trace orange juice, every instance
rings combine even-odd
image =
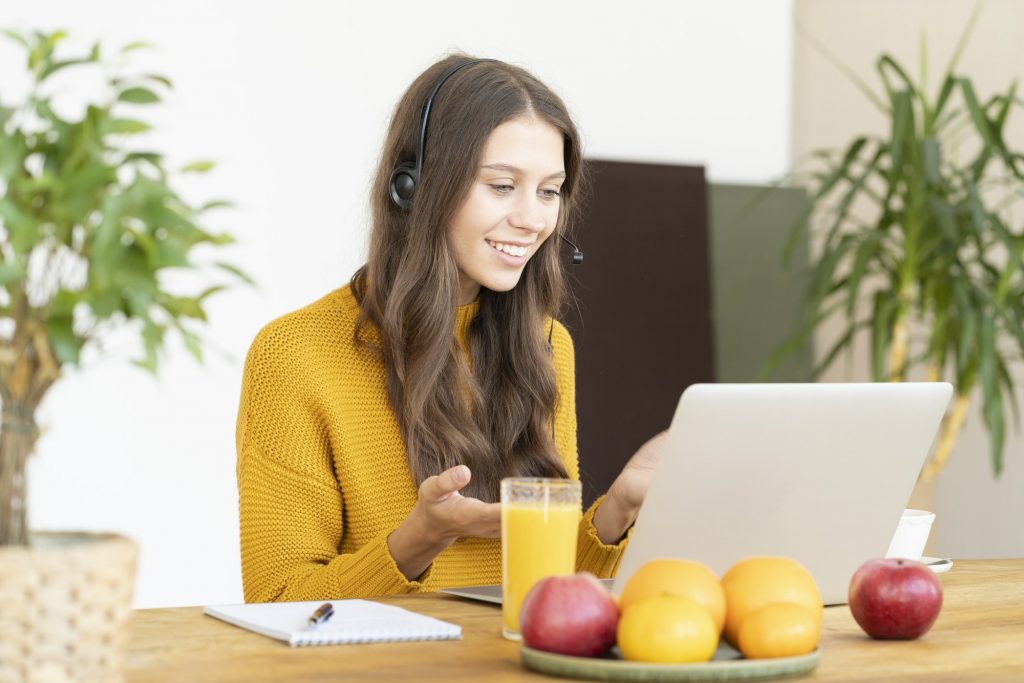
[[[525,596],[538,580],[551,575],[569,575],[575,573],[577,537],[581,514],[579,502],[564,502],[541,501],[505,502],[502,506],[503,614],[503,631],[506,637],[517,637],[519,632],[519,612]]]

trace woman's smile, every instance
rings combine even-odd
[[[508,242],[499,242],[485,239],[486,243],[495,250],[499,251],[503,254],[513,258],[520,259],[524,262],[529,250],[529,246]]]

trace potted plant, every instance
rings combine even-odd
[[[949,458],[975,389],[980,389],[983,419],[990,439],[992,468],[996,477],[1002,472],[1007,408],[1019,420],[1012,366],[1024,357],[1024,232],[1013,224],[1009,208],[1024,192],[1024,154],[1008,146],[1003,135],[1013,108],[1021,104],[1015,81],[1002,93],[980,98],[970,79],[955,70],[977,15],[975,11],[934,94],[926,92],[924,75],[916,82],[892,56],[882,54],[875,66],[883,91],[880,96],[840,65],[889,120],[886,135],[859,135],[840,153],[819,153],[824,166],[814,172],[806,223],[796,226],[786,251],[801,237],[818,247],[808,283],[806,324],[765,363],[767,373],[794,349],[803,345],[823,321],[839,315],[844,329],[811,374],[815,378],[863,333],[869,336],[872,374],[875,381],[904,381],[916,367],[930,380],[948,379],[955,386],[955,401],[941,428],[938,444],[920,479],[930,481]],[[922,73],[926,60],[922,37]]]
[[[101,58],[100,44],[79,58],[57,54],[64,33],[4,33],[26,51],[31,88],[21,103],[0,100],[0,405],[0,680],[17,680],[113,680],[119,676],[119,648],[130,611],[136,549],[129,540],[110,534],[30,534],[26,526],[25,465],[39,435],[35,419],[39,406],[64,369],[94,356],[113,327],[138,329],[143,353],[137,364],[155,373],[168,331],[177,333],[194,357],[201,360],[201,340],[194,327],[205,321],[204,302],[226,285],[218,282],[197,293],[183,294],[168,286],[168,276],[183,269],[222,270],[231,281],[247,280],[243,273],[225,262],[201,265],[195,260],[196,247],[209,254],[233,239],[201,228],[205,213],[226,203],[190,204],[173,190],[162,154],[133,146],[133,137],[151,128],[134,113],[157,102],[171,83],[164,76],[128,74],[123,67]],[[77,70],[92,68],[106,73],[103,92],[76,117],[58,114],[52,95]],[[186,172],[207,172],[213,164],[199,161],[180,170]],[[139,46],[124,47],[120,59]]]

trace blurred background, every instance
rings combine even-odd
[[[780,244],[793,211],[777,206],[778,244],[747,241],[736,227],[752,191],[779,181],[814,149],[843,147],[859,132],[882,132],[888,123],[839,69],[810,45],[808,34],[874,87],[874,61],[884,50],[916,67],[921,32],[926,34],[937,80],[975,4],[961,0],[736,0],[664,2],[524,2],[503,6],[456,0],[421,3],[331,3],[302,0],[261,7],[251,3],[38,0],[0,7],[0,27],[23,31],[67,29],[69,50],[147,41],[156,48],[133,53],[133,63],[170,77],[175,84],[162,105],[145,113],[155,129],[141,140],[167,153],[171,167],[206,158],[218,162],[212,173],[180,180],[180,193],[194,201],[229,198],[238,208],[210,214],[209,224],[239,238],[226,252],[259,284],[255,289],[237,288],[209,299],[206,361],[200,367],[175,340],[157,379],[124,362],[137,354],[137,335],[111,340],[109,354],[65,375],[42,404],[39,421],[43,434],[29,468],[30,524],[35,529],[114,530],[138,540],[141,550],[135,605],[149,607],[241,601],[235,477],[234,429],[242,366],[249,343],[264,324],[344,284],[366,256],[368,187],[392,108],[414,76],[453,49],[516,63],[533,72],[564,98],[582,131],[587,157],[612,161],[703,167],[709,188],[712,324],[717,378],[748,382],[761,360],[746,342],[750,311],[795,311],[797,274],[783,276]],[[1002,477],[993,478],[982,420],[971,413],[949,465],[938,477],[930,503],[938,514],[930,554],[958,558],[1024,556],[1024,439],[1010,427]],[[1016,0],[987,1],[960,65],[983,92],[1004,88],[1021,73],[1024,50],[1013,31],[1024,24],[1024,4]],[[0,103],[18,99],[27,83],[22,50],[0,40]],[[865,381],[871,377],[860,351],[822,376],[828,381]],[[758,284],[743,277],[753,256],[779,285],[758,301]],[[84,106],[74,79],[63,81],[62,104],[70,113]],[[1019,120],[1005,133],[1009,145],[1024,143]],[[754,342],[758,354],[782,339]],[[577,233],[586,250],[586,226]]]

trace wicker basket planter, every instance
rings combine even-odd
[[[0,547],[0,683],[109,683],[122,681],[122,662],[131,610],[138,547],[131,540],[112,534],[65,533],[36,533],[29,547]]]

